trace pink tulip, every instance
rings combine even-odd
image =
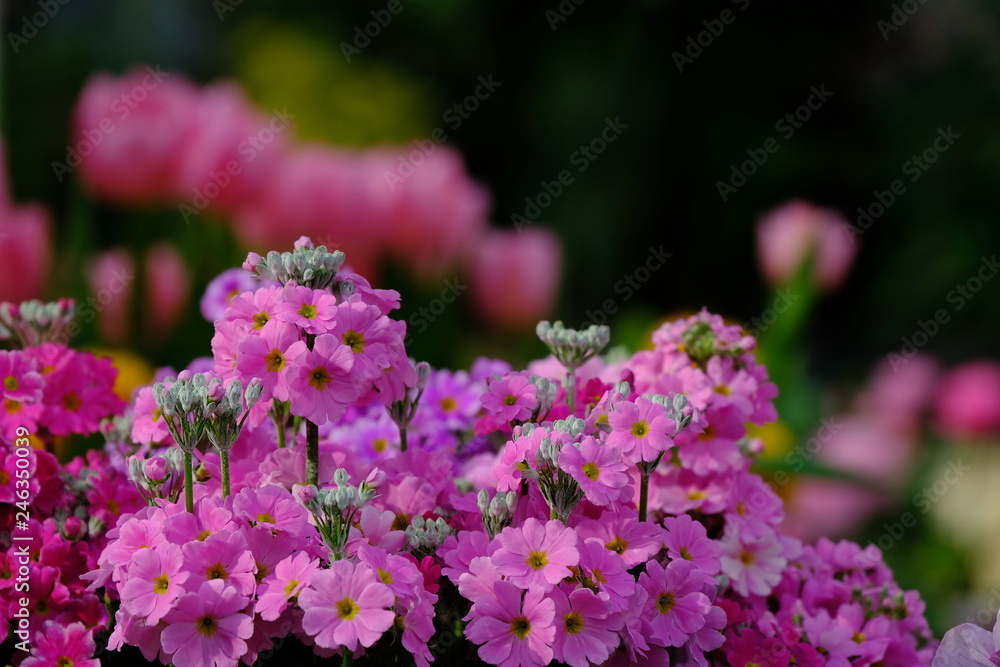
[[[191,284],[190,272],[177,248],[170,243],[162,242],[153,246],[147,253],[145,266],[146,296],[144,305],[147,331],[153,336],[163,337],[170,333],[183,315],[190,294]]]
[[[948,437],[967,439],[982,439],[1000,435],[1000,364],[993,360],[984,359],[966,363],[950,371],[939,384],[935,401],[935,416],[938,429]]]
[[[835,211],[819,208],[805,201],[793,201],[766,214],[757,226],[757,253],[762,272],[769,283],[776,287],[786,285],[791,281],[809,256],[813,254],[813,280],[821,292],[830,292],[837,288],[848,273],[857,249],[844,230],[848,222]]]
[[[48,211],[40,205],[32,203],[16,207],[11,200],[4,145],[0,142],[0,301],[18,302],[30,299],[43,297],[47,280],[51,271],[52,249],[52,227]]]
[[[493,230],[487,234],[479,246],[479,251],[472,268],[470,301],[481,317],[488,323],[509,329],[532,329],[538,321],[547,317],[553,308],[558,293],[562,264],[562,249],[557,237],[550,231],[540,228],[532,228],[521,231]]]
[[[197,129],[198,90],[178,73],[160,72],[157,67],[134,68],[120,78],[101,73],[89,80],[79,98],[73,119],[72,144],[68,145],[64,173],[57,167],[57,176],[79,168],[79,175],[84,185],[94,196],[122,204],[157,204],[176,201],[180,192],[179,169],[192,136]]]
[[[135,264],[132,254],[128,249],[119,247],[102,253],[90,265],[87,276],[91,291],[91,297],[83,304],[79,304],[78,315],[86,323],[96,318],[98,332],[104,342],[113,345],[121,345],[126,341],[129,331],[129,320],[131,309]]]

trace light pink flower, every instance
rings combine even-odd
[[[654,461],[660,453],[668,450],[673,444],[672,436],[676,433],[676,422],[667,416],[666,408],[646,398],[640,397],[633,402],[619,401],[608,415],[608,420],[613,430],[606,440],[608,445],[619,446],[625,458],[631,461]]]
[[[314,636],[317,646],[334,649],[344,646],[353,651],[359,646],[370,647],[393,625],[395,614],[387,608],[393,604],[394,597],[389,587],[379,581],[368,565],[341,560],[333,562],[328,570],[320,570],[313,575],[308,586],[299,593],[299,604],[305,613],[302,620],[303,631]]]
[[[605,506],[620,500],[631,481],[627,464],[621,461],[621,451],[613,445],[601,445],[593,436],[585,436],[580,442],[578,447],[571,444],[563,447],[559,457],[560,468],[570,474],[580,485],[588,500],[595,505]]]
[[[275,307],[275,317],[279,320],[293,324],[304,331],[315,335],[327,333],[331,331],[335,322],[338,310],[337,299],[329,292],[301,286],[285,286],[281,302]]]
[[[298,342],[289,347],[285,357],[293,360],[293,367],[288,370],[289,393],[292,414],[304,417],[318,424],[337,421],[343,414],[347,406],[357,398],[361,392],[355,377],[351,373],[354,361],[354,354],[348,346],[344,345],[332,334],[324,334],[316,337],[313,351],[309,350],[304,342]]]
[[[175,607],[164,620],[170,625],[162,630],[160,637],[164,652],[171,655],[171,662],[178,667],[201,667],[205,665],[234,666],[247,649],[246,639],[253,635],[253,619],[243,612],[248,600],[221,580],[204,581],[196,592],[187,593],[178,600]]]
[[[576,531],[567,527],[557,520],[551,520],[543,523],[532,517],[525,520],[521,527],[506,527],[498,537],[502,547],[492,556],[498,572],[507,577],[515,584],[526,589],[548,590],[571,574],[570,569],[579,563]]]
[[[155,625],[172,609],[177,599],[186,591],[182,585],[189,578],[189,572],[185,570],[183,555],[179,546],[167,543],[157,548],[141,549],[134,554],[128,567],[128,579],[120,590],[123,607],[132,615],[144,619],[148,625]]]
[[[485,662],[501,667],[536,666],[541,667],[550,663],[554,656],[552,646],[555,636],[554,620],[555,612],[554,602],[538,589],[529,589],[522,600],[522,589],[507,581],[496,581],[493,588],[495,596],[485,596],[477,600],[466,619],[468,623],[465,629],[466,636],[471,642],[481,645],[477,653]]]
[[[287,607],[292,598],[296,597],[305,587],[313,575],[319,568],[319,561],[311,558],[306,552],[300,551],[280,561],[275,568],[274,576],[266,578],[257,589],[257,599],[255,610],[265,621],[275,621]]]
[[[615,614],[607,602],[585,588],[574,589],[568,596],[559,588],[552,590],[552,599],[555,605],[555,625],[554,658],[573,667],[588,667],[592,664],[602,664],[620,642],[617,632],[624,625],[621,614]]]

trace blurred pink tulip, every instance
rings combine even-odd
[[[192,84],[176,73],[163,72],[152,67],[134,69],[119,78],[100,73],[88,81],[78,100],[73,120],[72,144],[68,146],[64,170],[57,166],[57,175],[61,181],[64,174],[78,168],[81,181],[94,196],[123,204],[154,204],[177,201],[180,192],[179,169],[197,126],[198,91]]]
[[[183,314],[190,294],[191,286],[190,272],[177,248],[168,242],[162,242],[153,246],[146,255],[145,272],[145,286],[146,296],[144,304],[147,331],[153,336],[162,338],[171,333]]]
[[[40,205],[31,203],[16,207],[11,199],[6,160],[6,149],[0,142],[0,301],[18,302],[30,299],[43,297],[47,280],[50,274],[52,259],[52,227],[48,211]]]
[[[940,371],[938,364],[929,357],[918,354],[896,369],[890,361],[880,363],[863,394],[858,398],[858,407],[876,424],[896,434],[915,439],[919,434],[922,413],[929,407],[935,391]]]
[[[92,296],[78,306],[78,316],[86,323],[96,319],[97,328],[102,341],[111,345],[120,345],[126,342],[129,331],[129,317],[131,308],[135,265],[134,259],[130,250],[118,247],[105,252],[94,259],[86,273]]]
[[[845,231],[846,220],[837,212],[817,207],[805,201],[797,200],[768,212],[757,225],[757,254],[762,273],[770,284],[777,287],[789,284],[810,255],[814,252],[813,281],[821,292],[830,292],[837,288],[847,275],[856,253],[856,247]]]
[[[292,134],[290,115],[279,109],[267,117],[260,115],[238,84],[226,82],[207,87],[201,91],[194,111],[196,120],[183,148],[178,173],[179,201],[198,212],[207,209],[214,213],[228,214],[257,192],[265,184]],[[190,219],[191,211],[185,218]]]
[[[1000,363],[993,360],[985,359],[966,363],[950,371],[938,385],[935,402],[935,418],[938,429],[947,437],[967,439],[982,439],[1000,435]]]
[[[480,244],[477,257],[472,268],[471,291],[472,305],[486,322],[507,329],[533,329],[539,320],[544,319],[550,314],[558,293],[562,264],[562,250],[558,239],[552,232],[538,227],[520,231],[494,230],[488,233]]]

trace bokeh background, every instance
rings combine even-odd
[[[303,232],[341,248],[381,286],[399,289],[412,331],[423,307],[435,316],[407,345],[414,357],[460,368],[482,353],[524,362],[543,353],[530,325],[539,314],[574,325],[608,319],[614,344],[638,348],[663,318],[706,307],[754,330],[780,390],[781,423],[759,433],[769,449],[759,468],[789,502],[790,520],[808,540],[818,531],[876,541],[903,585],[923,591],[937,632],[976,615],[991,623],[1000,604],[1000,570],[997,566],[1000,403],[997,334],[1000,329],[1000,284],[989,261],[1000,248],[996,201],[1000,158],[1000,6],[971,0],[814,4],[783,2],[525,1],[402,0],[368,3],[80,0],[4,1],[1,116],[9,192],[0,226],[0,299],[70,296],[82,303],[107,288],[117,266],[136,275],[84,328],[76,344],[110,353],[123,371],[123,392],[165,364],[178,368],[210,352],[211,325],[199,313],[199,299],[210,279],[245,260],[247,251],[285,250]],[[80,98],[101,72],[113,78],[147,65],[171,73],[167,80],[202,91],[234,81],[226,94],[267,121],[277,108],[295,117],[279,138],[281,154],[239,206],[183,216],[185,197],[108,195],[120,177],[87,160],[70,174],[57,173],[100,104]],[[448,140],[434,149],[443,166],[416,166],[402,209],[380,210],[386,173],[433,140],[435,129]],[[141,108],[114,132],[149,138],[164,127],[137,128]],[[290,183],[289,156],[309,149],[322,157],[294,163],[305,184]],[[243,111],[211,116],[221,134],[232,134]],[[17,227],[26,211],[49,226],[35,237]],[[779,223],[763,233],[759,225],[770,213],[798,200]],[[142,163],[150,142],[116,147]],[[652,248],[671,256],[646,273]]]

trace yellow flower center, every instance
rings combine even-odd
[[[205,616],[196,620],[195,625],[198,632],[205,636],[210,638],[215,634],[218,629],[217,621],[211,616]]]
[[[566,633],[570,635],[575,635],[582,631],[585,626],[579,613],[575,612],[569,612],[564,618],[564,624]]]
[[[70,658],[66,656],[61,656],[55,663],[55,667],[74,667],[74,663]]]
[[[720,384],[714,388],[715,392],[725,396],[731,395],[731,390],[725,385]]]
[[[255,330],[259,330],[263,328],[265,324],[270,321],[270,317],[268,313],[264,311],[262,311],[252,316],[253,323],[253,327]]]
[[[592,569],[592,577],[598,582],[603,584],[607,581],[600,569]]]
[[[673,593],[669,592],[665,592],[658,596],[656,604],[658,611],[662,614],[666,614],[673,609],[676,603]]]
[[[384,584],[388,585],[392,585],[393,581],[392,573],[380,568],[377,573],[379,578]]]
[[[7,376],[4,381],[4,385],[7,390],[12,391],[18,389],[19,385],[16,377],[12,376]]]
[[[317,314],[317,310],[315,306],[311,304],[303,304],[298,311],[299,315],[306,319],[315,319]]]
[[[377,438],[372,444],[373,450],[378,453],[383,452],[386,448],[388,444],[387,440],[384,438]]]
[[[78,396],[75,393],[71,392],[63,397],[63,405],[67,410],[75,412],[82,406],[82,402]]]
[[[858,644],[862,644],[865,640],[865,635],[859,632],[853,633],[852,640]]]
[[[548,564],[547,556],[545,552],[538,552],[532,551],[528,556],[525,562],[534,570],[540,570]]]
[[[504,399],[504,405],[509,406],[514,406],[517,402],[517,397],[509,393]]]
[[[351,621],[359,613],[360,609],[356,603],[351,598],[345,598],[336,604],[338,619]]]
[[[280,351],[275,348],[265,357],[266,365],[269,372],[280,372],[285,367],[285,359]]]
[[[297,579],[292,579],[287,584],[284,589],[284,596],[287,598],[291,596],[294,590],[300,583]]]
[[[598,467],[595,463],[591,462],[584,465],[582,469],[585,475],[589,480],[594,481],[599,477],[600,471]]]
[[[685,560],[692,561],[693,557],[689,551],[686,547],[681,547],[679,551],[680,557]]]
[[[211,532],[207,529],[202,531],[196,538],[197,541],[203,541],[208,538],[211,534]]]
[[[648,434],[649,430],[648,424],[644,421],[640,421],[633,423],[630,434],[638,438],[644,438]]]
[[[323,390],[332,379],[332,378],[326,369],[322,367],[317,367],[309,372],[309,384],[317,390]]]
[[[6,411],[10,414],[15,414],[21,410],[22,404],[18,401],[13,400],[8,398],[4,402],[4,407]]]
[[[510,632],[520,640],[524,640],[530,633],[531,629],[531,622],[525,617],[521,616],[513,619],[510,624]]]
[[[365,340],[364,335],[351,329],[342,335],[342,340],[345,345],[351,348],[355,354],[362,353],[365,347]]]
[[[154,592],[161,595],[165,594],[168,589],[169,583],[169,579],[166,574],[162,574],[154,579],[154,586],[153,588]]]
[[[257,518],[257,523],[276,523],[273,517],[268,513],[258,513]]]
[[[440,401],[440,406],[442,410],[446,412],[450,412],[456,409],[457,403],[454,398],[446,397]]]
[[[228,572],[221,563],[217,563],[206,569],[206,576],[208,580],[214,580],[219,579],[226,580],[228,577]]]
[[[630,543],[617,536],[613,540],[605,545],[606,548],[619,554],[621,556],[628,547]]]
[[[7,485],[10,481],[10,477],[6,470],[0,470],[0,485]]]
[[[753,564],[754,560],[754,556],[751,552],[747,551],[743,551],[740,555],[739,561],[745,566]]]

